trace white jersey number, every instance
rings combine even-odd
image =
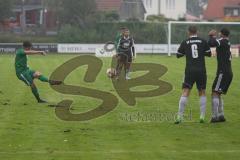
[[[192,55],[193,58],[198,58],[198,46],[196,44],[192,44],[194,45],[191,45]]]

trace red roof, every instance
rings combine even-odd
[[[224,7],[231,6],[238,6],[240,4],[240,0],[209,0],[208,3],[207,9],[204,12],[204,19],[211,20],[224,18]]]
[[[103,11],[118,11],[120,9],[122,2],[122,0],[96,0],[97,9]]]

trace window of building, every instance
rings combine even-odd
[[[225,8],[224,11],[224,15],[227,16],[240,16],[240,9],[238,8]]]
[[[224,12],[225,16],[231,16],[231,10],[229,8],[225,8],[225,14]]]
[[[239,16],[239,10],[237,9],[233,9],[233,16]]]

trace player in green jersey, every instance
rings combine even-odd
[[[50,80],[46,77],[44,76],[38,71],[31,70],[27,65],[27,55],[34,55],[38,54],[42,55],[46,55],[47,54],[43,51],[41,51],[31,50],[32,46],[31,42],[27,41],[26,41],[24,42],[23,43],[23,48],[19,49],[16,51],[15,64],[16,76],[17,74],[18,79],[22,80],[24,83],[31,87],[31,90],[33,94],[38,102],[39,103],[46,103],[46,101],[42,100],[39,95],[38,90],[34,82],[34,79],[39,79],[40,81],[49,83],[51,85],[59,85],[63,83],[60,81],[56,81]]]

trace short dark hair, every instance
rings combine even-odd
[[[189,26],[188,31],[192,34],[196,34],[197,32],[197,27],[195,26]]]
[[[230,35],[230,31],[226,28],[222,28],[220,32],[221,32],[221,34],[228,37]]]
[[[23,47],[26,48],[31,48],[32,47],[32,43],[29,41],[24,41],[23,43]]]

